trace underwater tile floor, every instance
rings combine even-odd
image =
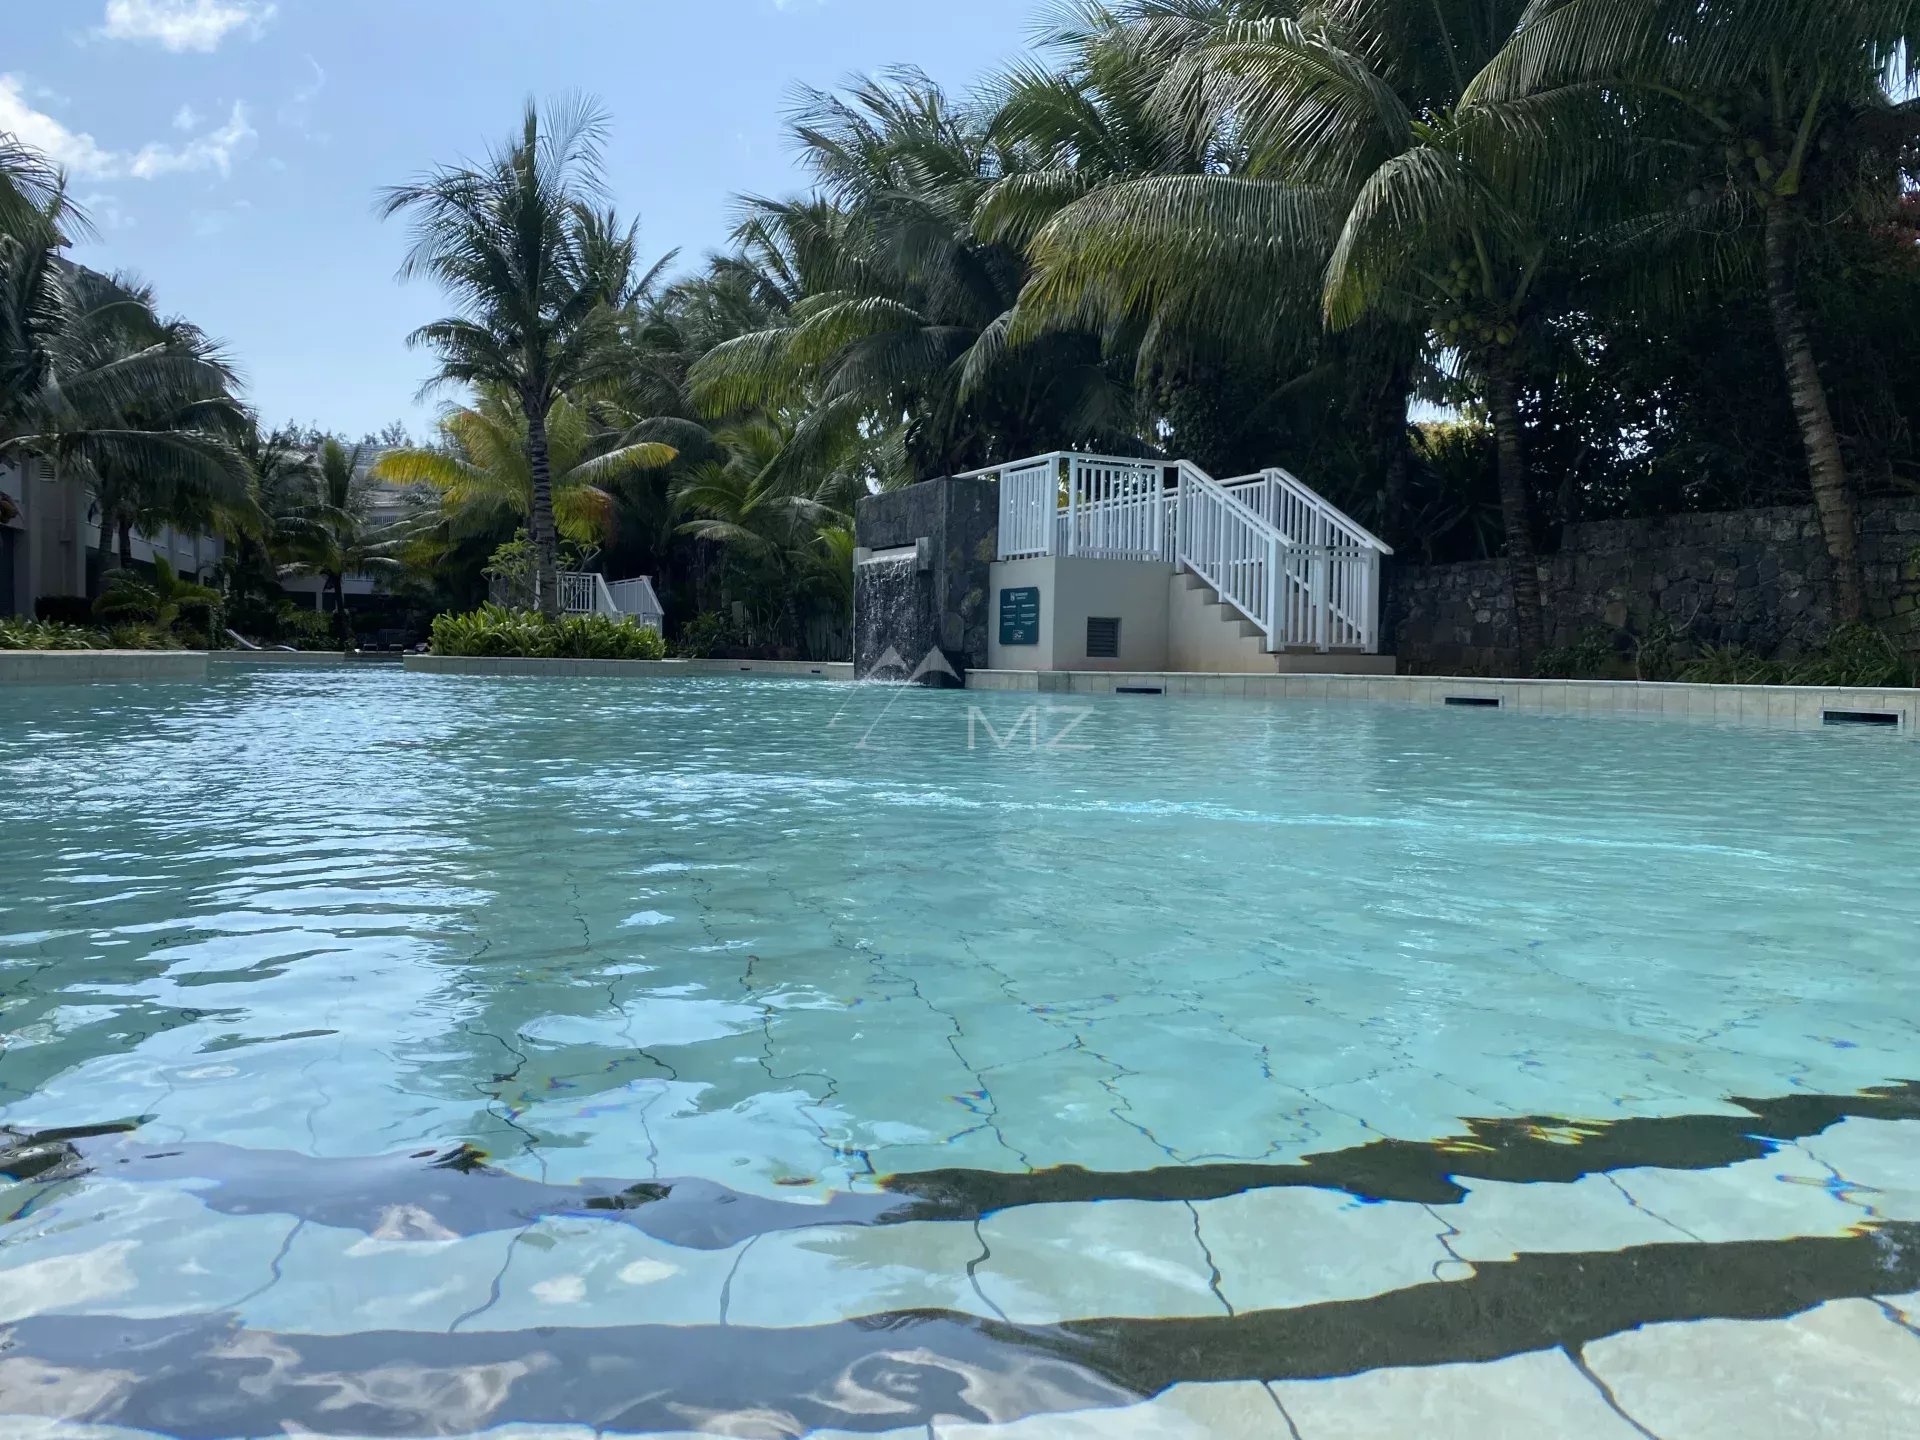
[[[1903,741],[1616,720],[1086,697],[1086,751],[969,746],[972,708],[1011,734],[1026,700],[740,679],[604,684],[315,671],[234,671],[203,687],[94,686],[0,706],[0,1438],[586,1437],[1366,1437],[1875,1437],[1920,1434],[1920,893],[1920,779]]]

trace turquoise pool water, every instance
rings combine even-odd
[[[0,692],[0,1411],[193,1436],[456,1434],[510,1421],[662,1433],[928,1432],[950,1415],[978,1422],[1127,1407],[1185,1384],[1296,1382],[1583,1345],[1653,1324],[1789,1314],[1920,1289],[1920,750],[1882,735],[1756,732],[1628,719],[1117,697],[1037,699],[749,680],[606,683],[236,669],[208,684]],[[1383,1339],[1377,1356],[1310,1338],[1327,1306]],[[1579,1276],[1625,1265],[1566,1332]]]

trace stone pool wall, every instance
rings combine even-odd
[[[1761,653],[1791,656],[1819,644],[1831,625],[1823,593],[1831,569],[1812,506],[1582,523],[1568,527],[1561,551],[1540,563],[1551,645],[1569,645],[1592,630],[1644,636],[1655,617],[1663,614],[1700,644],[1737,644]],[[1383,617],[1389,642],[1405,671],[1507,673],[1519,663],[1504,560],[1432,566],[1390,563]],[[1861,548],[1874,618],[1903,622],[1920,650],[1920,500],[1881,500],[1863,505]]]
[[[161,680],[206,680],[209,675],[209,657],[205,652],[177,651],[94,651],[0,651],[0,684],[117,682]]]

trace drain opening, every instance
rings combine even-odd
[[[1446,706],[1466,708],[1503,708],[1504,701],[1497,698],[1461,696],[1449,696],[1444,698]]]
[[[1122,686],[1115,689],[1115,694],[1131,695],[1162,696],[1165,692],[1163,687],[1130,687]]]
[[[1898,727],[1900,719],[1898,712],[1827,710],[1823,712],[1823,723],[1830,726],[1844,725],[1886,727]]]

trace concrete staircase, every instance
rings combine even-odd
[[[1395,675],[1395,657],[1352,651],[1299,651],[1267,652],[1262,630],[1223,599],[1208,581],[1185,568],[1176,571],[1170,581],[1168,646],[1171,671],[1195,673]]]

